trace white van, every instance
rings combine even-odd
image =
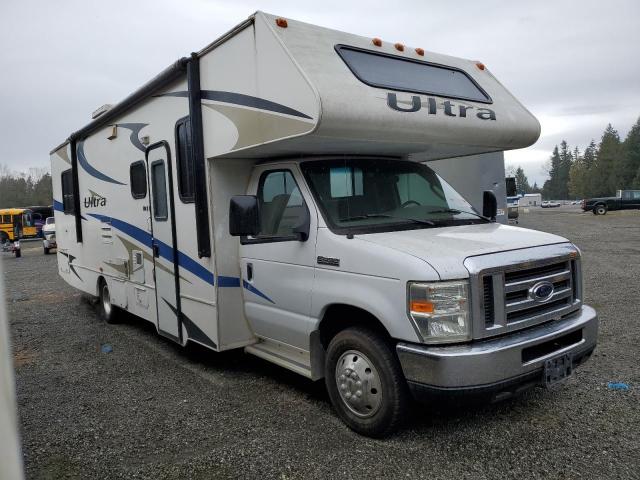
[[[121,309],[154,323],[159,333],[185,346],[190,341],[218,351],[239,348],[315,380],[324,379],[335,410],[350,428],[367,435],[384,436],[401,422],[410,397],[457,392],[486,392],[503,397],[532,385],[553,384],[567,377],[596,348],[597,316],[583,301],[580,251],[563,237],[506,225],[503,150],[529,146],[539,138],[540,124],[481,63],[340,32],[258,12],[201,51],[181,59],[118,104],[97,110],[94,120],[51,151],[59,273],[70,285],[100,298],[101,316],[112,323]]]

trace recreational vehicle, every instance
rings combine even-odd
[[[100,109],[93,120],[51,151],[59,275],[72,286],[99,298],[100,314],[111,323],[122,310],[153,323],[159,334],[181,344],[196,343],[217,351],[240,349],[315,380],[324,379],[334,409],[349,427],[365,435],[382,436],[392,431],[403,419],[411,396],[420,399],[441,393],[482,393],[502,398],[534,385],[552,385],[566,378],[596,348],[597,318],[593,309],[583,304],[580,251],[563,237],[506,225],[503,151],[532,145],[539,137],[540,124],[481,63],[426,51],[418,47],[358,36],[258,12],[203,49],[177,61],[118,104]]]

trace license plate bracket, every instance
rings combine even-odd
[[[569,353],[566,353],[546,360],[544,364],[544,379],[545,387],[549,388],[566,380],[573,372],[573,355]]]

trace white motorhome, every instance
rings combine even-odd
[[[239,348],[315,380],[324,379],[334,408],[351,429],[376,437],[392,431],[403,417],[410,395],[418,398],[444,392],[484,392],[503,397],[529,386],[559,382],[592,353],[596,343],[597,319],[594,310],[583,304],[580,251],[563,237],[506,225],[503,151],[532,145],[540,134],[539,122],[480,63],[340,32],[258,12],[201,51],[178,61],[121,102],[96,113],[96,118],[51,152],[59,274],[71,285],[98,298],[101,315],[111,323],[121,309],[155,324],[158,333],[183,345],[193,341],[217,351]]]

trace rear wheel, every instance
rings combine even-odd
[[[46,247],[43,247],[44,253],[46,255],[48,255],[50,251],[50,249]]]
[[[107,284],[105,280],[101,279],[99,283],[99,301],[98,305],[100,317],[107,323],[112,324],[117,323],[117,307],[112,305],[111,300],[109,289]]]
[[[9,240],[9,235],[4,231],[0,231],[0,243],[4,244],[5,243]]]
[[[377,333],[362,327],[353,327],[338,333],[331,341],[328,348],[325,367],[325,381],[332,405],[342,420],[352,429],[361,434],[373,437],[383,437],[393,432],[399,425],[409,405],[409,393],[400,365],[391,346]]]
[[[607,213],[607,209],[605,205],[597,205],[594,210],[594,213],[597,215],[604,215]]]

